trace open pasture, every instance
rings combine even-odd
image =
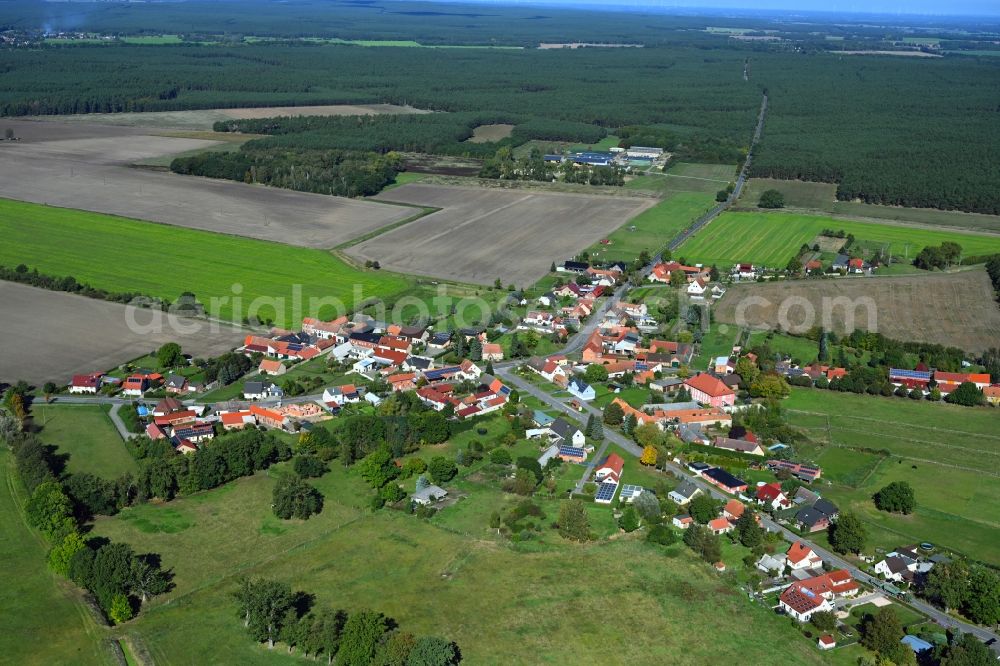
[[[549,272],[550,265],[572,257],[653,204],[649,199],[431,185],[415,183],[403,186],[377,196],[379,200],[443,209],[352,247],[347,252],[360,260],[374,260],[391,270],[479,284],[491,284],[496,278],[522,286],[530,285]]]
[[[761,193],[769,189],[776,189],[784,195],[786,208],[810,210],[855,219],[861,218],[888,222],[892,221],[914,226],[949,227],[974,231],[1000,232],[1000,216],[939,209],[876,205],[853,201],[837,201],[836,196],[836,184],[764,178],[754,178],[749,180],[737,205],[743,209],[755,209]]]
[[[390,297],[410,286],[406,278],[388,273],[355,270],[328,252],[72,210],[53,208],[0,199],[0,265],[12,267],[22,263],[50,275],[75,277],[80,283],[115,292],[136,292],[175,301],[184,291],[192,291],[212,315],[240,322],[249,315],[281,325],[297,325],[303,316],[332,315],[333,304],[321,309],[309,306],[312,298],[334,298],[350,309],[358,299]],[[16,311],[21,316],[5,318],[4,326],[19,328],[29,341],[40,323],[29,314],[47,312],[28,297]],[[80,298],[84,303],[72,312],[99,313],[125,324],[121,306]],[[108,329],[93,318],[73,327],[88,344],[108,333]],[[54,315],[44,330],[59,339],[66,333],[66,318]],[[66,347],[54,341],[46,355],[60,356]],[[158,345],[152,337],[132,356],[137,356]],[[108,348],[116,359],[123,352]],[[139,321],[155,315],[140,313]],[[211,298],[227,299],[213,305]],[[33,354],[31,363],[43,364]],[[92,353],[80,356],[97,360]],[[74,349],[77,356],[86,346]],[[165,332],[163,342],[173,337]],[[11,354],[23,354],[11,347]]]
[[[149,135],[136,128],[65,124],[57,122],[9,121],[21,141],[0,144],[0,196],[38,203],[131,217],[178,226],[262,239],[300,246],[327,249],[411,216],[413,209],[338,197],[132,168],[134,162],[218,145],[207,140]]]
[[[215,122],[239,119],[251,119],[284,116],[335,116],[392,114],[429,113],[412,107],[389,104],[359,104],[355,105],[328,105],[274,106],[173,111],[108,113],[75,114],[42,117],[47,121],[161,129],[210,130]]]
[[[591,256],[600,261],[634,261],[644,249],[652,256],[661,250],[679,233],[701,215],[710,210],[714,203],[714,196],[703,193],[682,191],[671,194],[651,208],[644,211],[620,227],[607,237],[612,242],[607,245],[597,243],[589,249]]]
[[[677,253],[689,262],[715,263],[725,265],[746,262],[773,267],[784,267],[803,244],[812,244],[823,229],[843,230],[861,240],[888,245],[891,253],[913,257],[926,245],[939,245],[945,241],[952,241],[962,245],[964,255],[980,255],[1000,252],[1000,235],[979,234],[960,230],[942,230],[837,219],[831,217],[779,212],[728,212],[723,214],[680,247]]]
[[[716,306],[714,314],[716,321],[755,328],[787,328],[793,332],[801,332],[813,325],[822,325],[841,334],[857,328],[879,332],[893,339],[934,343],[961,348],[968,352],[977,353],[1000,344],[1000,310],[991,298],[992,286],[984,269],[974,269],[953,273],[937,273],[895,277],[820,279],[732,285]],[[814,316],[810,317],[802,299],[810,303]],[[838,303],[850,303],[849,308]]]
[[[909,400],[796,388],[784,405],[790,425],[803,429],[813,442],[801,452],[819,464],[832,485],[822,484],[818,490],[842,506],[857,511],[870,528],[873,546],[890,547],[915,541],[930,541],[987,562],[1000,563],[1000,499],[1000,436],[997,432],[998,411],[994,408],[971,408]],[[908,481],[916,491],[917,509],[909,516],[878,512],[870,500],[872,494],[892,481]]]
[[[492,124],[488,125],[482,125],[478,126],[473,129],[473,136],[466,141],[471,143],[487,143],[499,141],[510,136],[515,126],[510,124]]]
[[[113,479],[125,473],[137,474],[139,468],[107,414],[108,407],[96,405],[71,405],[47,404],[38,400],[32,407],[33,425],[41,428],[40,437],[46,444],[55,446],[57,455],[66,457],[66,469],[71,473],[85,472],[107,479]]]
[[[7,282],[0,282],[0,308],[5,314],[0,320],[0,334],[6,342],[0,349],[0,380],[11,381],[24,379],[37,384],[49,381],[67,383],[72,374],[108,369],[149,352],[167,342],[178,342],[186,352],[199,356],[217,355],[239,344],[244,332],[221,324],[215,332],[208,322],[179,319],[157,311],[133,308],[119,304]],[[127,324],[132,316],[143,328],[133,329]],[[79,260],[85,264],[88,258],[81,256]]]
[[[130,542],[137,550],[160,552],[165,565],[175,568],[177,589],[155,600],[125,631],[140,638],[159,664],[199,662],[290,663],[284,648],[271,651],[250,641],[234,612],[231,593],[240,575],[271,577],[316,595],[317,602],[351,610],[372,607],[395,619],[404,631],[443,636],[458,643],[465,662],[479,664],[538,663],[580,663],[619,638],[625,626],[633,637],[616,653],[621,660],[698,665],[737,658],[757,662],[772,659],[799,664],[823,663],[825,658],[768,609],[750,605],[678,544],[664,552],[630,537],[581,545],[566,542],[546,527],[542,539],[519,548],[498,543],[488,529],[488,513],[511,502],[498,491],[481,490],[428,522],[389,509],[374,514],[362,508],[370,492],[354,471],[335,463],[328,474],[312,482],[327,496],[323,512],[307,521],[278,521],[268,509],[277,469],[204,493],[157,506],[145,505],[96,522],[95,533]],[[687,629],[694,625],[723,639],[691,642]],[[727,619],[738,613],[747,633],[727,632]],[[607,613],[608,608],[632,608],[628,617]],[[599,578],[617,581],[611,588],[593,585]]]

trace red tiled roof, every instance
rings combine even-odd
[[[745,511],[745,506],[738,500],[734,499],[730,499],[724,507],[724,511],[730,515],[735,519],[739,519]]]
[[[758,487],[756,497],[761,500],[772,501],[778,498],[783,492],[779,483],[770,483],[762,486]]]
[[[798,541],[791,545],[786,554],[789,562],[795,564],[812,555],[812,550],[802,542]]]
[[[91,387],[95,388],[99,385],[101,377],[104,373],[92,373],[88,375],[74,375],[72,379],[71,385],[77,387]]]
[[[712,520],[708,523],[708,527],[713,530],[719,530],[728,529],[730,526],[729,520],[723,517],[719,517]]]
[[[718,397],[728,395],[735,395],[734,391],[717,378],[711,375],[701,373],[685,381],[685,385],[689,387],[700,391],[711,397]]]
[[[622,472],[624,464],[624,460],[616,452],[609,455],[601,466],[601,470],[606,468],[611,470],[611,474],[618,478],[619,478]]]

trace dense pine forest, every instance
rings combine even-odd
[[[0,115],[176,110],[221,107],[390,102],[436,111],[431,115],[370,119],[315,118],[233,122],[217,129],[268,134],[237,153],[185,165],[192,171],[234,171],[284,150],[282,162],[290,166],[289,150],[302,153],[300,163],[314,169],[347,168],[344,152],[382,154],[401,151],[489,158],[499,149],[537,138],[590,144],[613,132],[631,144],[658,145],[687,160],[736,164],[751,136],[762,93],[768,91],[770,108],[753,169],[755,175],[838,183],[839,199],[1000,214],[1000,57],[899,58],[837,55],[815,30],[765,19],[740,19],[743,28],[776,30],[783,42],[742,41],[704,31],[705,25],[728,26],[736,19],[602,14],[580,11],[405,3],[281,3],[280,11],[268,3],[250,2],[260,12],[240,12],[223,22],[225,2],[137,5],[77,3],[45,9],[32,2],[18,4],[7,27],[50,24],[142,34],[151,26],[183,32],[184,42],[176,45],[58,45],[0,51],[5,86],[0,91]],[[644,48],[558,50],[520,49],[367,47],[323,42],[330,39],[408,39],[430,44],[500,44],[530,47],[542,41],[586,40],[645,44]],[[839,24],[826,27],[826,34],[874,48],[895,37],[892,30]],[[477,123],[514,123],[513,136],[491,145],[466,142]],[[365,159],[364,192],[386,172]]]

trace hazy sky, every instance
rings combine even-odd
[[[1000,16],[1000,0],[782,0],[477,0],[481,2],[493,1],[504,4],[580,5],[635,9],[650,7],[677,8],[730,8],[744,10],[766,10],[840,12],[857,13],[959,15]]]

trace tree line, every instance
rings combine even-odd
[[[377,611],[361,609],[350,612],[327,606],[316,606],[314,595],[300,591],[293,592],[289,585],[280,581],[258,578],[243,578],[234,592],[238,613],[250,638],[258,643],[266,643],[271,650],[278,642],[286,644],[289,653],[299,652],[303,656],[326,660],[328,664],[335,662],[340,666],[450,666],[461,662],[461,654],[456,644],[436,636],[417,637],[400,629],[394,621]]]
[[[38,530],[51,546],[47,557],[49,568],[90,592],[104,616],[111,622],[120,623],[131,619],[148,599],[169,590],[171,574],[162,568],[157,554],[138,554],[126,543],[116,543],[105,538],[85,536],[84,522],[102,502],[109,502],[108,509],[113,512],[133,496],[132,483],[127,478],[106,488],[111,499],[93,500],[88,493],[94,491],[87,475],[65,475],[52,451],[33,434],[25,431],[25,409],[0,410],[0,437],[12,452],[17,475],[29,496],[24,506],[25,517],[30,525]],[[25,404],[25,397],[16,386],[8,391],[4,399],[14,406]]]
[[[54,276],[40,273],[37,268],[33,269],[22,263],[12,268],[0,264],[0,280],[15,282],[53,291],[62,291],[100,300],[106,300],[112,302],[134,304],[166,310],[171,306],[170,301],[153,297],[137,292],[111,292],[93,287],[86,283],[79,283],[74,276]]]

